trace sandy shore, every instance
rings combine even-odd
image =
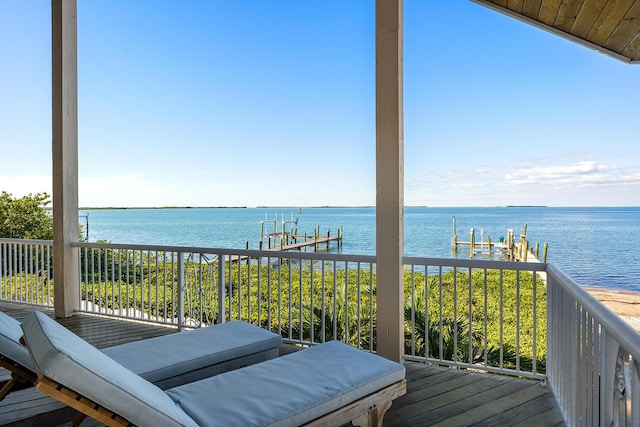
[[[597,299],[630,324],[635,330],[640,331],[640,293],[630,291],[616,290],[610,290],[599,288],[584,288],[589,292]]]

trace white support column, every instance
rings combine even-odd
[[[72,316],[74,311],[79,305],[79,280],[78,249],[70,247],[71,242],[78,241],[79,236],[78,221],[78,151],[77,100],[77,0],[52,0],[52,140],[53,186],[54,258],[54,280],[55,316],[60,317]]]
[[[377,300],[377,354],[395,361],[402,361],[404,350],[403,346],[404,336],[403,329],[404,307],[403,288],[404,221],[403,214],[404,201],[403,116],[403,0],[376,0],[376,210]]]

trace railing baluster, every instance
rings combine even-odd
[[[177,290],[178,304],[177,311],[178,323],[178,327],[180,330],[185,323],[184,300],[185,283],[184,268],[184,252],[177,252]]]
[[[12,286],[12,300],[16,301],[20,301],[20,281],[18,263],[18,245],[12,245],[12,261],[11,265],[13,266],[13,270],[12,279],[13,277]]]
[[[416,312],[415,289],[415,265],[411,265],[410,275],[411,303],[410,301],[411,324],[411,336],[416,336],[416,318],[415,320]],[[411,355],[415,357],[416,355],[416,346],[415,339],[411,339]]]
[[[288,337],[289,340],[293,340],[293,297],[292,290],[293,286],[292,281],[292,269],[290,264],[288,267],[288,311],[289,330]],[[279,271],[279,279],[280,281],[280,276],[283,263],[283,259],[279,257],[278,261],[280,266]]]
[[[488,315],[489,317],[488,308],[488,273],[486,269],[484,270],[483,285],[483,347],[483,356],[484,364],[488,365],[489,362],[488,357]]]
[[[114,250],[108,249],[110,250],[105,250],[105,276],[108,276],[108,270],[111,269],[111,311],[115,310],[116,303],[115,302],[115,280],[114,271],[115,269]],[[107,254],[110,254],[110,261],[108,258]],[[109,266],[107,268],[107,261]],[[108,295],[106,299],[108,301]]]
[[[163,263],[162,261],[163,269],[163,315],[164,319],[168,319],[167,304],[167,259],[168,259],[166,251],[163,251]]]
[[[430,346],[430,341],[429,327],[430,323],[429,312],[429,297],[431,290],[429,284],[429,275],[428,273],[429,269],[429,265],[425,264],[424,268],[425,272],[425,281],[424,292],[425,298],[424,321],[424,326],[423,335],[425,343],[425,352],[424,356],[427,360],[430,356],[429,352]]]
[[[337,261],[333,259],[332,265],[333,263],[333,269],[332,267],[333,273],[333,339],[338,339],[338,332],[337,325],[338,321],[337,316],[337,301],[338,297],[337,294]]]
[[[370,332],[369,341],[369,351],[373,352],[375,350],[374,345],[374,310],[373,274],[373,264],[369,262],[369,334]]]
[[[442,266],[439,266],[439,274],[438,272],[439,280],[439,326],[439,359],[444,359],[444,344],[443,321],[443,308],[444,304],[443,297],[443,275]],[[454,278],[456,271],[454,267]]]
[[[309,297],[310,303],[310,314],[309,312],[310,320],[310,342],[315,343],[315,332],[314,327],[315,329],[314,318],[315,313],[314,306],[314,266],[312,261],[309,264],[310,272],[309,270],[310,278],[310,293]]]
[[[535,375],[537,372],[537,333],[538,329],[537,316],[538,312],[537,301],[537,283],[538,275],[535,271],[531,271],[533,287],[532,292],[532,303],[531,303],[533,311],[532,339],[532,371]]]
[[[158,321],[160,320],[160,313],[161,311],[159,305],[159,289],[160,285],[159,274],[158,267],[159,269],[159,255],[158,251],[155,251],[155,255],[154,259],[155,263],[155,306],[154,310],[155,312],[155,320]]]
[[[33,275],[34,297],[34,302],[39,305],[43,299],[43,291],[40,280],[40,275],[41,270],[39,261],[40,261],[40,245],[32,245],[33,251],[32,257],[33,256],[32,262],[33,266],[33,270],[32,275]]]
[[[146,284],[147,288],[147,318],[151,319],[153,315],[152,300],[152,284],[151,263],[152,253],[149,249],[149,251],[145,251],[146,256],[147,270]],[[144,318],[144,304],[139,317]],[[141,278],[141,282],[143,285],[143,290],[145,282],[143,277]]]
[[[257,312],[258,324],[259,326],[264,327],[262,320],[262,288],[261,284],[260,263],[259,257],[256,262],[258,274],[257,275],[257,306],[258,314]],[[267,307],[267,328],[269,328],[271,323],[270,318],[270,306],[271,294],[269,286],[267,286],[267,295],[266,299]],[[249,280],[251,280],[252,273],[251,272],[251,268],[249,268]]]
[[[225,312],[226,307],[225,306],[226,295],[225,288],[225,265],[224,254],[219,253],[217,254],[218,264],[218,296],[218,316],[217,323],[223,323],[226,317]]]
[[[31,285],[31,274],[32,270],[31,259],[31,245],[25,245],[24,248],[23,258],[24,260],[23,265],[24,263],[24,285],[25,289],[24,293],[25,297],[25,302],[29,302],[32,298]]]
[[[501,371],[504,367],[504,293],[503,291],[504,287],[503,274],[503,270],[500,270],[499,289],[499,304],[500,308],[499,311],[499,347],[500,351],[499,356],[499,368]]]
[[[359,261],[357,263],[357,299],[356,310],[357,316],[356,320],[357,324],[357,347],[361,349],[361,322],[360,322],[362,314],[361,307],[361,290],[360,281],[361,275],[360,277],[361,269],[360,271],[361,265]]]
[[[131,301],[130,291],[129,290],[131,284],[130,281],[130,275],[131,271],[130,266],[130,258],[129,254],[133,251],[126,250],[126,287],[125,285],[127,303],[126,307],[127,315],[130,311]]]
[[[236,288],[238,312],[237,318],[242,320],[243,306],[242,290],[241,269],[242,266],[239,258],[237,263],[236,261],[237,271],[237,288]],[[233,265],[230,258],[229,263],[229,275],[231,279],[233,275]],[[230,286],[233,286],[232,280],[230,280]]]
[[[302,278],[303,274],[302,269],[302,260],[298,258],[298,286],[299,292],[298,299],[299,335],[299,341],[302,342],[304,341],[303,312],[303,282]],[[291,263],[291,258],[287,260]]]
[[[452,295],[453,305],[453,318],[451,319],[453,324],[453,351],[452,358],[454,363],[458,362],[458,310],[457,283],[457,270],[454,266],[453,285]],[[444,305],[442,301],[440,305]],[[442,335],[444,335],[444,331],[442,331]],[[469,274],[471,271],[469,269]]]
[[[515,325],[516,329],[516,371],[520,371],[520,362],[521,364],[520,355],[520,339],[521,341],[520,332],[521,319],[520,316],[520,273],[519,269],[516,273],[516,321]]]
[[[20,297],[19,301],[23,303],[27,301],[25,297],[24,284],[25,278],[23,262],[24,258],[23,253],[23,245],[18,245],[17,267],[20,271],[19,278],[19,293]]]
[[[344,276],[345,276],[344,287],[344,318],[345,316],[344,323],[344,342],[350,344],[350,338],[349,315],[349,309],[348,311],[349,303],[349,268],[348,261],[345,261]]]
[[[321,342],[326,342],[326,318],[325,320],[326,312],[326,299],[325,276],[325,263],[321,261],[321,321]]]

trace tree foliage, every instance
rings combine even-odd
[[[30,194],[20,198],[15,198],[9,193],[3,191],[0,197],[0,238],[7,238],[32,239],[52,240],[53,236],[53,223],[52,218],[45,209],[50,203],[49,195],[45,193]]]

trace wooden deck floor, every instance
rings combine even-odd
[[[451,426],[481,425],[562,426],[564,422],[558,406],[551,392],[536,381],[436,367],[407,362],[407,394],[394,402],[384,419],[384,426],[426,426],[430,425]],[[17,426],[67,426],[75,416],[74,412],[30,387],[9,394],[0,404],[0,425]],[[78,315],[71,318],[59,320],[62,324],[99,348],[175,332],[170,328],[87,315]],[[34,308],[0,303],[1,310],[19,320],[25,317]],[[7,371],[0,372],[0,383],[8,378]],[[81,423],[86,427],[97,425],[91,419]]]
[[[468,426],[472,425],[493,426],[564,426],[565,422],[551,390],[545,387],[538,381],[518,379],[511,377],[457,370],[414,363],[406,363],[407,371],[407,394],[395,400],[384,418],[384,426]]]

